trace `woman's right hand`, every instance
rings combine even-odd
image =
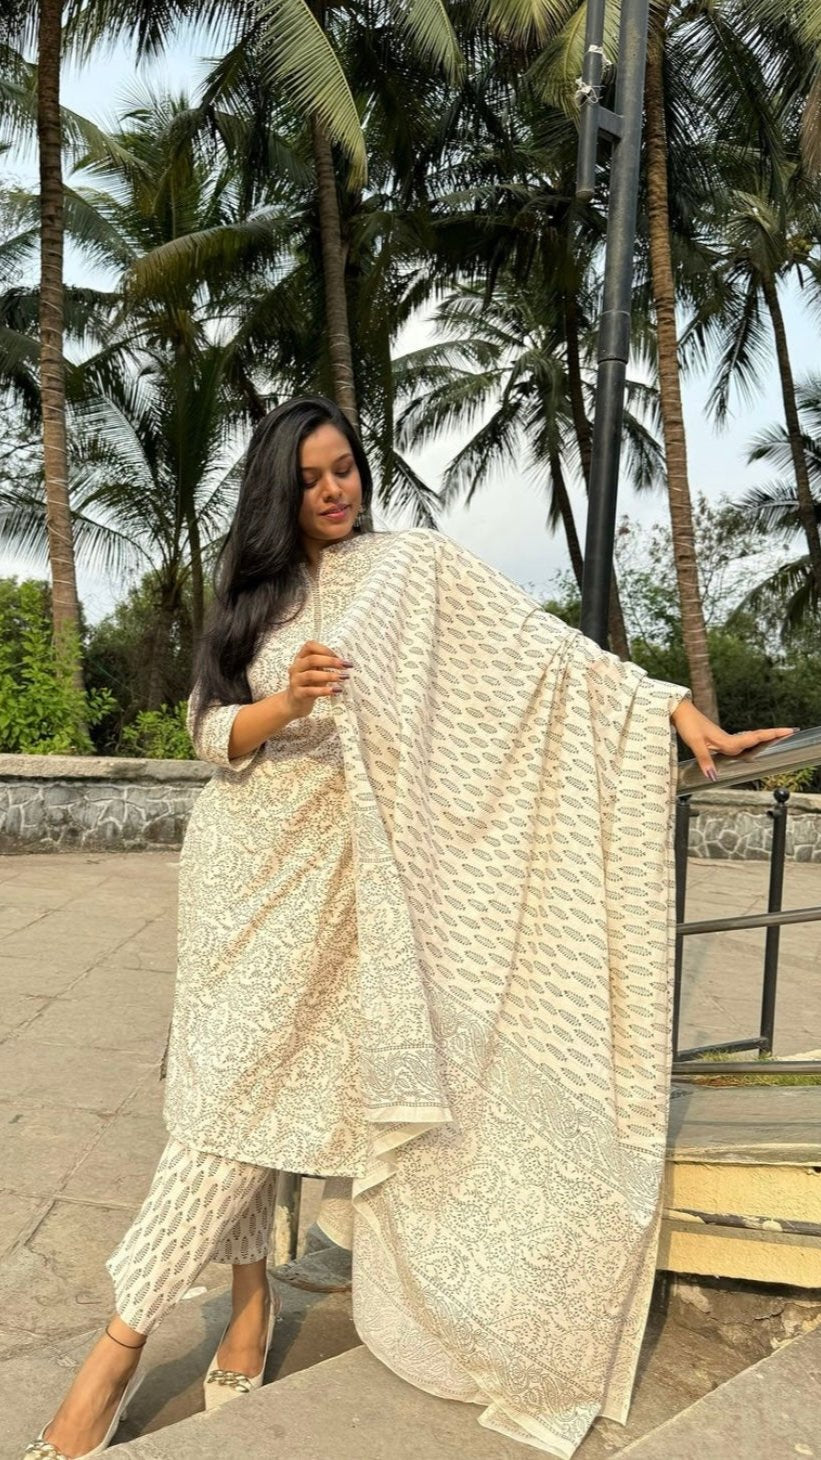
[[[287,704],[294,718],[301,718],[310,714],[318,697],[341,692],[344,680],[348,678],[351,662],[342,659],[324,644],[311,640],[304,643],[295,657],[289,669],[289,686],[285,692]]]

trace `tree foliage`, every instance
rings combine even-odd
[[[577,585],[584,566],[570,495],[589,481],[608,168],[604,147],[592,202],[574,200],[577,88],[585,8],[574,0],[445,0],[221,5],[207,13],[225,32],[198,93],[188,97],[143,85],[109,129],[62,109],[64,234],[89,262],[110,272],[110,288],[64,285],[64,361],[71,526],[80,565],[134,582],[113,613],[83,637],[89,688],[117,698],[89,727],[97,750],[173,743],[208,594],[208,572],[232,514],[241,448],[251,426],[276,401],[301,391],[339,392],[338,332],[344,319],[350,394],[374,470],[377,509],[431,527],[455,500],[470,506],[489,478],[531,472],[544,492],[546,531],[562,533]],[[818,624],[817,383],[795,384],[780,296],[788,279],[814,304],[821,279],[821,212],[817,200],[821,35],[807,0],[777,7],[768,0],[662,0],[653,7],[653,128],[643,162],[624,463],[641,491],[668,495],[671,523],[648,534],[622,521],[609,632],[668,678],[722,678],[718,704],[729,725],[782,722],[787,669],[801,685],[796,724],[811,721],[814,702],[796,644]],[[39,290],[21,285],[21,269],[36,260],[43,201],[35,190],[7,185],[0,197],[0,543],[41,563],[48,530],[42,453],[30,449],[41,419]],[[715,505],[690,501],[683,425],[675,411],[679,375],[706,364],[714,369],[712,400],[720,418],[735,390],[752,393],[776,358],[785,418],[754,446],[755,460],[772,462],[776,481]],[[203,11],[186,0],[138,0],[128,13],[112,0],[69,0],[65,42],[82,53],[117,35],[132,35],[145,56]],[[37,69],[8,43],[0,83],[0,142],[36,137]],[[414,466],[411,453],[455,428],[465,434],[436,492]],[[435,342],[400,355],[396,343],[409,321],[432,315]],[[607,6],[605,53],[614,55],[619,6]],[[35,13],[25,0],[14,0],[13,40]],[[602,99],[614,105],[615,71],[607,70]],[[556,607],[574,614],[575,588]],[[329,288],[328,227],[335,257]],[[706,623],[706,664],[697,621]]]

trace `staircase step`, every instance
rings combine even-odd
[[[818,1457],[821,1453],[819,1442],[819,1417],[821,1413],[821,1326],[793,1340],[723,1384],[647,1436],[625,1447],[620,1454],[633,1460],[711,1460],[715,1456],[738,1455],[747,1460],[794,1460],[798,1457]]]
[[[480,1406],[441,1399],[400,1380],[365,1347],[361,1346],[271,1383],[212,1413],[201,1412],[117,1446],[117,1460],[257,1460],[392,1460],[526,1460],[541,1453],[478,1425]],[[718,1333],[684,1325],[654,1309],[651,1313],[627,1425],[598,1419],[577,1451],[578,1460],[609,1460],[640,1439],[664,1427],[673,1415],[692,1409],[704,1393],[726,1385],[746,1359]],[[152,1424],[151,1411],[140,1410],[139,1395],[135,1405],[137,1423]],[[697,1460],[714,1460],[718,1452],[708,1448]],[[764,1456],[752,1451],[746,1460],[764,1460]]]
[[[664,1200],[665,1213],[657,1266],[666,1270],[807,1287],[821,1286],[821,1085],[814,1086],[674,1087],[671,1094]]]
[[[497,1460],[525,1460],[526,1447],[477,1425],[478,1406],[437,1398],[401,1380],[376,1359],[364,1345],[233,1400],[217,1411],[196,1414],[188,1419],[116,1447],[117,1460],[242,1460],[352,1460]]]
[[[821,1085],[793,1086],[782,1085],[714,1086],[677,1084],[671,1091],[668,1133],[668,1158],[677,1161],[699,1161],[712,1163],[799,1164],[821,1164]]]

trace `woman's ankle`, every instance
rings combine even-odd
[[[232,1303],[235,1309],[241,1308],[246,1302],[268,1294],[267,1259],[263,1258],[251,1264],[235,1264],[232,1269]]]
[[[128,1369],[136,1367],[147,1339],[147,1335],[142,1334],[133,1329],[116,1314],[107,1322],[99,1344],[107,1350],[107,1355],[117,1368]]]

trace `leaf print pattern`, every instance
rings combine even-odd
[[[343,540],[323,550],[319,576],[297,620],[265,640],[248,674],[255,697],[283,687],[294,652],[320,622],[321,640],[355,664],[346,686],[237,765],[226,760],[233,706],[209,709],[200,750],[219,767],[193,807],[180,868],[180,953],[164,1107],[168,1129],[183,1142],[239,1160],[332,1177],[338,1218],[340,1178],[350,1177],[355,1321],[362,1340],[399,1375],[433,1392],[483,1405],[480,1424],[568,1460],[598,1414],[626,1419],[655,1268],[668,1106],[674,925],[672,841],[676,743],[669,716],[688,689],[651,679],[547,613],[519,587],[438,531],[412,529]]]

